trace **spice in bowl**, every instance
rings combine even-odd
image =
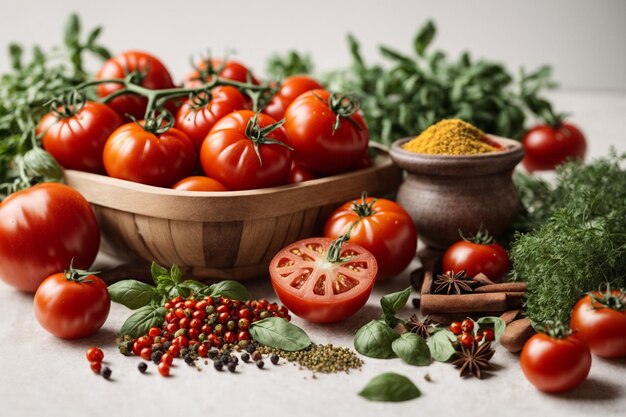
[[[499,151],[501,148],[488,140],[485,133],[476,127],[466,122],[459,119],[444,119],[426,129],[419,135],[402,146],[403,149],[411,152],[436,155],[470,155],[481,154]]]

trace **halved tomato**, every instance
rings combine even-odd
[[[291,311],[298,316],[315,323],[330,323],[344,320],[356,312],[366,303],[375,282],[378,268],[374,256],[364,248],[350,243],[343,243],[333,257],[333,252],[337,250],[337,241],[327,238],[309,238],[294,243],[284,248],[272,259],[269,269],[274,290],[283,304]]]

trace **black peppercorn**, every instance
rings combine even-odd
[[[259,369],[263,369],[264,365],[264,364],[263,360],[258,360],[257,359],[256,364]]]
[[[279,356],[275,354],[272,354],[270,358],[272,364],[276,365],[277,364],[279,360]]]
[[[158,365],[160,362],[163,355],[163,354],[161,351],[157,351],[152,353],[151,359],[154,363]]]
[[[140,362],[138,365],[138,369],[141,373],[145,373],[147,369],[148,365],[144,362]]]
[[[184,358],[185,363],[191,366],[192,365],[194,364],[194,358],[190,355],[185,355]]]
[[[214,359],[218,356],[219,352],[219,351],[217,348],[213,347],[208,350],[208,356],[210,359]]]
[[[257,350],[257,348],[254,343],[250,343],[246,348],[246,351],[251,354]]]
[[[164,351],[168,351],[169,347],[171,346],[171,342],[169,341],[167,341],[162,344],[162,347]]]
[[[250,358],[250,354],[246,352],[245,352],[241,354],[241,359],[245,362],[249,362]]]
[[[227,366],[228,370],[233,373],[236,371],[237,364],[233,362],[229,362]]]
[[[214,368],[218,371],[222,371],[223,367],[223,363],[219,360],[218,360],[214,362]]]
[[[105,379],[109,380],[111,378],[112,372],[110,368],[109,367],[105,367],[102,371],[102,375]]]

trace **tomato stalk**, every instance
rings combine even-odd
[[[560,320],[552,321],[554,320],[549,320],[541,324],[536,324],[532,326],[539,332],[543,333],[554,339],[565,339],[569,337],[573,333],[571,329],[567,326],[563,324]]]
[[[618,292],[610,289],[610,285],[607,284],[605,291],[600,294],[593,292],[588,293],[588,294],[592,301],[591,306],[592,309],[605,308],[609,308],[616,311],[626,311],[626,291],[623,289],[618,290]],[[597,307],[596,304],[600,306],[601,307]]]
[[[92,272],[84,270],[79,269],[75,269],[73,265],[74,261],[72,258],[69,269],[64,272],[65,279],[69,281],[80,283],[91,283],[94,281],[85,279],[90,276],[99,274],[101,272]]]
[[[360,125],[351,119],[351,116],[355,114],[360,108],[360,101],[358,97],[352,94],[332,93],[329,98],[328,101],[329,108],[337,115],[333,127],[333,134],[340,126],[343,117],[352,123],[360,130],[362,129]]]
[[[264,144],[269,144],[282,146],[287,148],[293,152],[293,148],[281,141],[267,137],[272,132],[281,127],[285,123],[285,119],[278,121],[263,128],[260,127],[258,120],[259,112],[256,112],[246,125],[245,134],[253,143],[255,153],[259,160],[261,167],[263,163],[259,150],[259,145]]]
[[[460,236],[464,241],[482,245],[489,245],[494,243],[494,238],[489,234],[488,230],[485,229],[483,224],[481,224],[476,234],[472,235],[468,237],[464,236],[461,230],[459,228],[458,232]]]
[[[336,239],[332,242],[329,248],[327,256],[327,261],[332,263],[336,263],[345,262],[351,258],[341,258],[341,251],[343,244],[349,240],[352,230],[358,222],[356,219],[351,225],[347,232]]]
[[[359,216],[359,219],[366,217],[369,217],[375,214],[374,206],[378,200],[377,198],[373,199],[371,202],[367,203],[367,193],[363,191],[361,198],[361,203],[353,202],[352,206],[352,210]]]

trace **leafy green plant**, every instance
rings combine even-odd
[[[526,314],[535,322],[540,323],[549,320],[569,321],[570,312],[574,304],[584,293],[595,290],[607,283],[617,288],[626,286],[626,172],[620,166],[626,159],[626,154],[620,156],[613,152],[607,157],[595,160],[586,165],[581,162],[568,162],[557,169],[556,185],[552,186],[529,178],[523,180],[528,194],[523,198],[526,209],[522,219],[529,233],[517,233],[510,252],[515,278],[528,282],[528,296],[526,302]]]

